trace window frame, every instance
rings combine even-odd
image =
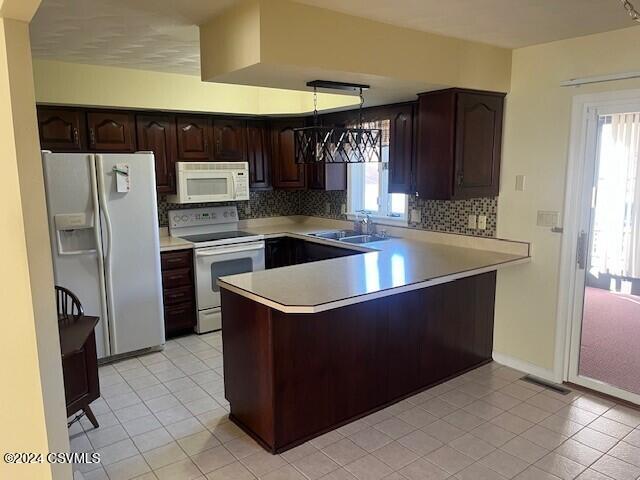
[[[381,169],[378,183],[382,198],[378,198],[379,211],[375,212],[369,212],[374,223],[396,226],[408,226],[408,220],[409,216],[408,207],[408,194],[403,194],[405,197],[405,211],[404,216],[392,216],[390,211],[391,205],[391,193],[388,192],[389,174],[389,166],[388,161],[376,164]],[[362,205],[364,193],[363,192],[363,178],[358,179],[354,178],[353,165],[347,165],[347,213],[346,215],[349,220],[355,220],[360,214],[355,209]],[[355,192],[359,192],[360,201],[359,205],[355,205],[354,197],[359,193]],[[358,185],[357,189],[353,186],[357,181]],[[362,175],[357,176],[362,178]]]

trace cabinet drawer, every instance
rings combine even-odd
[[[169,270],[183,268],[190,268],[192,265],[192,255],[190,250],[185,250],[183,251],[167,252],[161,254],[161,266],[162,270]]]
[[[188,286],[192,285],[192,277],[190,268],[183,268],[181,269],[171,270],[162,272],[163,288],[166,289],[171,289],[175,287]]]
[[[192,302],[194,298],[194,293],[193,288],[190,284],[189,286],[175,288],[164,290],[164,305],[175,305],[181,303],[188,302]]]
[[[191,302],[170,306],[165,306],[165,332],[166,336],[169,336],[176,332],[194,328],[196,324],[196,315],[195,304]]]

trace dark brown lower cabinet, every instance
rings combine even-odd
[[[278,453],[478,366],[491,360],[495,289],[495,271],[443,284],[338,308],[315,314],[285,314],[222,288],[224,369],[226,399],[230,402],[230,418],[271,452]]]
[[[283,236],[265,240],[265,269],[276,268],[329,259],[360,254],[363,252],[304,240],[298,238]]]
[[[193,270],[193,254],[191,250],[180,250],[161,253],[161,260],[164,306],[165,337],[169,338],[184,333],[192,332],[196,324],[196,315],[195,290]]]

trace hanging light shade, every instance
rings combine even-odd
[[[314,88],[314,125],[312,126],[294,129],[294,145],[296,162],[302,164],[329,163],[349,163],[382,162],[382,129],[362,128],[362,109],[364,101],[362,92],[368,85],[349,84],[317,80],[306,84]],[[359,91],[360,98],[359,117],[359,124],[357,128],[319,126],[317,119],[317,87]]]

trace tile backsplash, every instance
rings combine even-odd
[[[162,228],[168,226],[168,211],[176,209],[205,207],[206,206],[213,206],[236,205],[238,209],[238,215],[241,220],[247,219],[280,216],[299,215],[299,195],[303,192],[274,190],[272,191],[251,191],[249,201],[228,202],[193,204],[175,204],[167,202],[166,196],[159,196],[158,201],[158,209],[159,223]]]
[[[194,204],[184,205],[167,203],[165,195],[158,198],[158,212],[160,226],[168,226],[167,212],[172,209],[204,207],[202,206],[236,204],[240,219],[244,219],[296,215],[303,215],[339,219],[346,219],[345,215],[341,214],[342,205],[347,205],[347,191],[288,191],[275,190],[271,191],[255,191],[250,193],[250,199],[246,201],[211,204]],[[497,197],[480,198],[448,201],[436,200],[425,200],[410,195],[409,200],[409,210],[416,209],[420,210],[421,222],[408,225],[413,228],[479,236],[496,237]],[[483,230],[471,230],[467,228],[469,214],[487,215],[487,228]]]
[[[416,197],[409,196],[409,211],[416,209],[420,211],[421,221],[417,223],[411,223],[410,227],[426,230],[431,230],[469,235],[492,237],[496,237],[497,209],[497,197],[488,197],[460,200],[445,201],[441,200],[427,200]],[[470,214],[487,216],[486,230],[468,229],[468,218]]]

